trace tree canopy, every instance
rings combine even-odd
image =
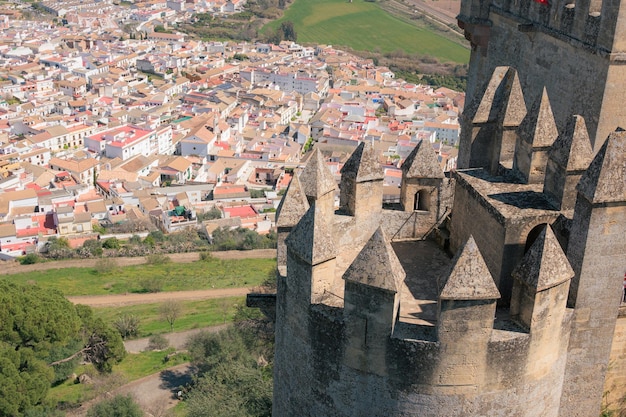
[[[273,332],[270,322],[257,318],[238,321],[236,325],[218,333],[201,332],[191,337],[187,345],[191,359],[198,372],[193,385],[188,392],[186,399],[188,414],[198,417],[271,417],[272,404]],[[244,319],[250,308],[240,314],[239,319]]]
[[[90,409],[87,414],[87,417],[142,417],[143,413],[141,409],[131,396],[118,395],[110,399],[105,400],[97,404]]]
[[[0,417],[22,415],[26,412],[41,407],[51,383],[66,378],[72,371],[78,359],[82,356],[94,363],[99,370],[104,371],[110,370],[111,364],[121,359],[125,353],[121,338],[99,319],[94,319],[90,308],[85,306],[74,307],[59,291],[43,289],[37,286],[12,283],[4,279],[0,279]]]

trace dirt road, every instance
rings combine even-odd
[[[66,297],[73,303],[87,305],[93,307],[109,307],[142,304],[157,303],[169,300],[187,301],[244,296],[250,292],[250,288],[227,288],[225,289],[195,290],[137,294],[133,293],[114,295],[88,296],[76,296]]]
[[[40,271],[52,269],[59,269],[73,267],[94,267],[98,261],[97,257],[92,259],[80,259],[64,260],[40,263],[29,265],[21,265],[17,262],[0,262],[0,274],[11,274],[36,271]],[[276,257],[276,249],[258,249],[260,250],[240,251],[233,251],[211,252],[215,258],[226,260],[239,259],[251,259],[272,258]],[[191,252],[187,253],[166,254],[173,262],[182,263],[191,263],[199,260],[199,252]],[[138,265],[147,263],[145,257],[120,257],[114,259],[120,267],[127,266]]]

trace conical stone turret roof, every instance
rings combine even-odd
[[[276,216],[276,227],[291,227],[296,225],[309,208],[309,204],[302,189],[298,175],[294,173],[294,175],[277,209]]]
[[[399,292],[400,287],[406,276],[405,272],[393,249],[387,240],[380,226],[370,238],[361,251],[343,275],[344,280],[362,284],[372,287],[380,288],[392,292]]]
[[[569,262],[553,232],[551,226],[547,225],[546,226],[529,249],[513,272],[513,277],[520,279],[532,288],[541,291],[548,289],[564,282],[570,279],[574,276],[574,272]]]
[[[463,247],[458,251],[452,262],[452,267],[446,278],[446,281],[439,296],[440,300],[495,300],[500,298],[500,294],[472,235]]]
[[[463,113],[465,117],[469,118],[473,123],[481,123],[494,122],[500,119],[502,126],[518,126],[522,121],[527,111],[517,71],[510,67],[502,66],[495,69],[482,97],[475,100],[467,106]]]
[[[593,203],[601,203],[626,202],[626,131],[620,129],[611,133],[583,175],[577,187],[578,191]]]
[[[558,136],[558,131],[545,86],[542,93],[535,102],[526,116],[518,128],[518,133],[523,140],[532,144],[534,148],[548,147],[552,145]]]
[[[402,170],[405,178],[444,178],[444,173],[439,163],[435,152],[428,142],[420,140],[404,162],[402,166]]]
[[[593,151],[584,118],[579,115],[574,115],[569,119],[563,132],[558,137],[552,146],[549,152],[549,158],[554,161],[565,170],[568,172],[582,171],[587,169],[593,158]]]
[[[326,194],[335,190],[336,188],[336,183],[333,175],[325,163],[322,155],[319,149],[316,149],[308,162],[300,176],[301,184],[306,196],[313,199],[317,199]]]
[[[329,260],[335,258],[337,253],[330,227],[320,210],[314,202],[310,207],[291,232],[285,241],[287,246],[297,257],[311,265],[315,265]]]
[[[384,179],[384,173],[380,164],[377,158],[377,154],[371,144],[366,142],[361,142],[346,162],[342,168],[341,171],[342,176],[348,176],[353,178],[358,182],[363,182]]]

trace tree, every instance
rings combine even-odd
[[[282,34],[282,39],[287,40],[294,41],[294,43],[297,39],[297,34],[294,28],[293,22],[291,21],[283,21],[280,26],[279,30]]]
[[[108,336],[113,331],[100,320],[89,320],[90,308],[85,306],[74,306],[59,291],[43,289],[34,285],[17,284],[3,279],[0,282],[0,416],[10,416],[21,415],[30,410],[40,409],[51,383],[64,378],[73,368],[71,364],[81,357],[93,362],[97,369],[104,371],[114,361],[122,357],[125,352],[120,337]]]
[[[46,245],[47,249],[47,253],[48,257],[55,259],[60,259],[73,257],[74,253],[71,248],[68,239],[64,237],[59,238],[51,237]]]
[[[161,316],[170,326],[170,331],[173,331],[174,324],[177,319],[180,315],[182,307],[179,301],[173,300],[167,300],[160,306],[159,311]]]
[[[86,256],[92,256],[97,257],[101,256],[103,252],[102,245],[99,240],[95,239],[88,239],[83,243],[82,247],[83,251]]]
[[[143,412],[139,406],[130,395],[118,395],[110,399],[105,400],[93,406],[87,413],[87,417],[143,417]]]
[[[196,383],[190,390],[186,399],[188,415],[199,417],[217,416],[270,417],[272,405],[272,388],[273,338],[272,331],[268,332],[266,327],[240,324],[217,333],[201,332],[191,337],[187,344],[192,361],[199,371]]]
[[[115,329],[108,325],[100,318],[95,318],[90,307],[82,305],[77,305],[76,310],[82,321],[81,335],[83,340],[84,347],[82,352],[85,360],[93,364],[96,369],[101,372],[110,372],[112,369],[112,365],[119,363],[126,355],[126,351],[121,336]]]

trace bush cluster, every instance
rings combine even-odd
[[[131,236],[126,242],[114,237],[103,239],[90,239],[85,241],[81,247],[72,249],[66,237],[51,237],[40,254],[28,254],[19,259],[20,264],[31,264],[50,259],[54,260],[78,258],[103,258],[97,264],[95,269],[99,273],[109,273],[114,271],[117,267],[110,258],[121,257],[135,257],[144,256],[148,264],[159,265],[167,263],[171,259],[166,255],[172,253],[219,251],[224,250],[243,250],[276,248],[276,234],[272,232],[266,235],[260,235],[254,231],[243,228],[239,228],[232,230],[228,228],[219,228],[213,234],[213,238],[211,243],[199,235],[196,229],[191,228],[169,234],[158,231],[152,231],[144,239],[137,235]]]

